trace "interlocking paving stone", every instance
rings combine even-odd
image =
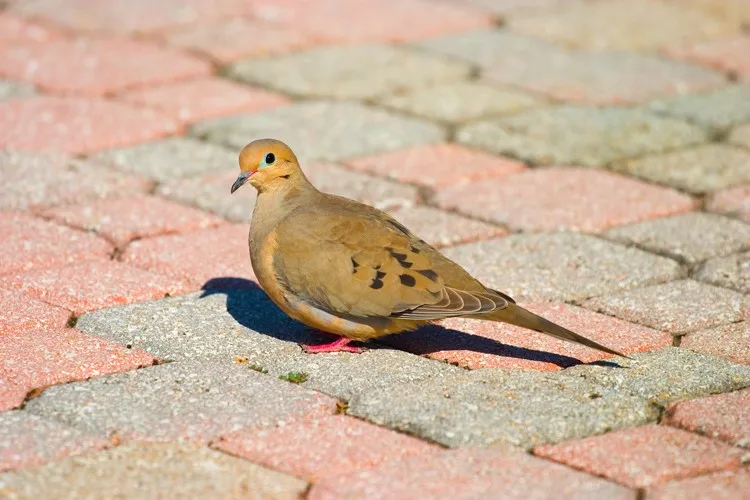
[[[705,475],[680,481],[676,481],[646,489],[645,499],[650,500],[719,500],[731,498],[741,500],[747,500],[747,493],[750,489],[750,467],[735,471],[728,471]]]
[[[117,305],[156,299],[186,291],[188,287],[186,283],[178,279],[161,275],[115,261],[98,259],[63,267],[34,270],[21,274],[0,278],[0,286],[18,290],[45,302],[65,308],[77,315],[94,310]]]
[[[297,418],[314,418],[334,412],[335,400],[329,397],[268,376],[238,365],[186,362],[165,364],[77,383],[73,383],[49,388],[41,396],[28,402],[25,407],[30,412],[62,422],[99,436],[115,435],[126,440],[166,441],[181,440],[205,442],[217,436],[238,430],[251,423],[259,426],[290,422]]]
[[[0,375],[0,411],[6,411],[18,407],[22,405],[29,391],[26,387],[14,382],[7,377]]]
[[[694,277],[698,280],[710,283],[719,286],[733,289],[746,294],[750,294],[750,252],[747,252],[709,260],[696,270]]]
[[[750,314],[750,302],[737,292],[686,279],[595,298],[586,301],[584,305],[591,309],[676,335],[723,324],[732,323],[747,318]]]
[[[0,15],[0,42],[4,43],[11,42],[25,42],[29,41],[42,42],[46,42],[59,37],[58,33],[50,27],[31,22],[7,11],[3,11]]]
[[[60,93],[99,96],[139,86],[150,85],[210,74],[211,68],[210,63],[177,51],[163,48],[150,43],[124,39],[106,39],[79,38],[58,40],[47,43],[16,43],[0,46],[0,70],[5,76],[30,82],[47,91]],[[114,53],[118,54],[117,58],[111,57]]]
[[[700,194],[750,182],[750,153],[739,148],[720,144],[707,144],[698,147],[630,160],[613,164],[612,168],[618,171],[654,182],[665,184],[688,192]]]
[[[490,12],[503,15],[515,14],[517,12],[522,12],[527,10],[542,9],[546,9],[571,2],[569,0],[456,0],[462,3],[484,9]]]
[[[111,250],[111,246],[101,238],[23,214],[0,212],[0,238],[3,242],[3,250],[0,254],[0,274],[18,273],[36,268],[60,266],[80,261],[86,259],[106,256]]]
[[[425,457],[430,454],[439,452],[441,448],[417,439],[382,428],[345,415],[334,415],[315,420],[274,428],[247,428],[219,439],[212,445],[222,451],[244,458],[262,466],[311,481],[318,481],[324,478],[374,468],[391,461],[401,461],[413,456]]]
[[[19,97],[26,97],[34,95],[35,91],[33,86],[23,83],[0,78],[0,100],[1,100]]]
[[[605,234],[609,238],[627,244],[634,244],[648,251],[666,254],[675,259],[692,264],[714,257],[730,254],[750,247],[750,225],[724,217],[699,212],[642,222],[628,226],[611,229]]]
[[[256,89],[217,78],[205,78],[134,90],[117,95],[118,99],[137,105],[155,108],[174,117],[184,123],[191,123],[204,119],[233,114],[254,112],[288,103],[288,99],[281,95],[260,89]]]
[[[737,36],[735,37],[725,38],[704,42],[696,45],[671,47],[665,51],[668,56],[677,58],[712,67],[741,77],[746,81],[750,82],[750,36]]]
[[[507,225],[514,229],[526,231],[570,230],[588,232],[596,232],[614,226],[691,210],[696,207],[696,202],[687,195],[607,172],[584,168],[551,167],[528,170],[518,174],[476,183],[451,186],[437,192],[434,201],[440,206],[479,218]]]
[[[0,335],[10,331],[47,328],[61,328],[65,326],[70,316],[70,312],[63,309],[34,299],[16,290],[2,289],[0,293]]]
[[[733,217],[737,217],[749,223],[750,223],[750,184],[729,189],[715,193],[707,200],[706,205],[707,210],[728,215]]]
[[[189,498],[193,497],[233,499],[250,498],[270,498],[282,500],[300,499],[307,487],[305,482],[210,449],[183,443],[139,443],[71,458],[39,467],[25,469],[0,475],[0,483],[9,499],[40,498],[76,499],[83,498],[116,498],[126,500],[149,498]]]
[[[522,499],[541,500],[557,498],[583,499],[588,498],[605,498],[619,500],[635,500],[635,492],[598,478],[510,449],[474,449],[452,450],[426,456],[418,456],[384,465],[376,469],[328,478],[313,485],[308,498],[315,500],[346,498],[390,499],[399,498],[453,498],[457,499],[486,498]]]
[[[493,115],[498,115],[516,112],[528,108],[543,105],[543,100],[520,91],[508,88],[501,88],[478,82],[461,81],[457,82],[445,83],[392,92],[377,98],[377,102],[390,108],[434,120],[457,123]]]
[[[708,15],[732,22],[741,27],[746,26],[750,21],[750,10],[748,6],[747,0],[724,0],[720,2],[713,0],[688,0],[688,2],[682,2],[679,0],[669,0],[681,4],[688,3],[703,10]]]
[[[158,196],[138,196],[63,206],[47,210],[42,215],[69,226],[96,233],[119,245],[124,244],[134,239],[207,228],[223,223],[222,219],[192,208],[167,201]]]
[[[390,337],[383,341],[410,352],[472,369],[491,368],[524,369],[554,371],[583,362],[588,363],[608,358],[613,356],[580,345],[564,342],[543,334],[502,323],[463,318],[451,318],[440,322],[439,326],[426,327],[416,331]],[[671,335],[602,315],[572,305],[537,303],[524,306],[550,320],[607,346],[627,354],[655,349],[672,345]]]
[[[469,219],[433,208],[424,206],[419,206],[405,209],[398,209],[390,212],[392,216],[429,244],[438,248],[471,242],[484,239],[505,235],[508,231],[497,226]]]
[[[446,249],[444,253],[490,287],[503,291],[518,299],[541,299],[567,301],[579,301],[594,296],[676,279],[683,274],[677,262],[632,248],[626,248],[594,237],[570,233],[552,233],[535,235],[514,235]]]
[[[40,465],[53,460],[58,460],[64,457],[102,448],[109,446],[109,441],[92,436],[63,424],[21,411],[13,411],[0,414],[0,471]]]
[[[239,62],[232,66],[229,71],[230,76],[242,81],[258,84],[293,95],[306,96],[359,99],[370,98],[387,93],[447,81],[464,79],[470,75],[471,68],[468,64],[439,56],[388,45],[356,45],[352,46],[329,46],[286,55],[279,55],[261,59],[251,59]]]
[[[726,87],[715,91],[704,93],[692,93],[666,100],[650,102],[647,108],[654,112],[690,121],[704,126],[725,129],[750,121],[750,85],[737,85]]]
[[[263,136],[277,138],[289,144],[303,164],[309,159],[334,161],[349,157],[370,154],[422,144],[439,142],[445,138],[445,131],[436,125],[420,120],[405,117],[353,102],[309,101],[297,103],[250,115],[243,115],[200,122],[192,127],[191,134],[205,137],[211,141],[230,145],[236,148],[241,148],[253,139]]]
[[[110,164],[123,171],[136,173],[160,182],[166,182],[208,172],[232,168],[236,168],[238,160],[238,153],[227,148],[189,138],[177,137],[158,141],[146,142],[125,148],[103,151],[92,157],[103,163]]]
[[[349,167],[378,176],[386,176],[401,182],[410,183],[432,188],[504,176],[524,169],[526,165],[517,161],[488,154],[482,151],[469,149],[459,145],[445,143],[410,148],[351,159],[344,162]]]
[[[748,149],[750,149],[750,122],[748,124],[735,128],[730,135],[729,141],[738,145],[743,146]]]
[[[720,439],[732,445],[750,448],[750,388],[739,391],[676,403],[668,407],[662,423],[678,427],[716,439]]]
[[[155,111],[106,100],[47,96],[32,97],[0,101],[0,148],[23,151],[47,151],[73,153],[89,153],[108,148],[120,147],[147,140],[151,140],[179,132],[180,125],[168,116]]]
[[[3,341],[0,345],[0,376],[23,388],[26,393],[34,389],[43,389],[49,386],[134,369],[153,364],[154,358],[143,351],[126,349],[125,346],[117,345],[73,329],[41,329],[39,330],[18,330],[4,333]]]
[[[698,474],[739,467],[742,451],[719,442],[666,426],[650,425],[631,429],[621,430],[601,436],[596,436],[581,440],[540,447],[534,450],[535,454],[634,488],[641,488]]]
[[[55,155],[43,153],[23,153],[0,151],[0,180],[3,186],[3,195],[0,199],[0,208],[19,211],[58,205],[84,202],[107,197],[126,196],[146,191],[151,187],[151,183],[136,176],[116,173],[90,162],[69,158],[62,155]]]
[[[222,226],[182,234],[168,235],[135,241],[128,246],[121,258],[125,263],[186,281],[194,288],[198,288],[211,278],[228,277],[254,278],[248,252],[247,240],[249,229],[246,224],[226,224]]]
[[[675,119],[659,117],[638,109],[598,108],[575,106],[560,106],[523,112],[506,118],[476,122],[462,127],[457,134],[458,142],[542,164],[568,164],[588,166],[600,166],[616,160],[683,147],[708,140],[707,132],[697,127]]]
[[[692,6],[677,2],[658,3],[647,0],[632,0],[626,3],[614,2],[572,2],[555,9],[512,16],[507,23],[512,31],[538,37],[575,48],[615,50],[649,50],[675,44],[692,43],[735,33],[739,27],[735,22],[712,16]]]
[[[736,363],[750,365],[750,322],[744,321],[688,334],[682,338],[680,346],[684,348],[720,357]]]

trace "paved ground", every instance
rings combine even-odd
[[[4,0],[0,9],[0,447],[0,498],[167,498],[620,498],[625,499],[750,498],[750,86],[750,1],[736,0]],[[245,244],[254,195],[250,188],[229,197],[239,147],[266,135],[286,140],[298,151],[310,176],[321,188],[385,208],[492,286],[512,294],[536,312],[631,355],[627,362],[506,326],[457,319],[374,345],[364,354],[305,355],[296,343],[313,340],[311,332],[280,314],[254,282]]]

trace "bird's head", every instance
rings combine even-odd
[[[231,194],[248,182],[259,191],[272,188],[279,185],[283,185],[290,180],[295,181],[297,177],[302,175],[296,156],[288,146],[280,141],[272,139],[262,139],[251,142],[242,149],[239,156],[239,164],[241,172],[231,188]]]

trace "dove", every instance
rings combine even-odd
[[[307,180],[291,148],[279,140],[264,139],[251,142],[243,148],[239,156],[240,174],[231,187],[231,194],[248,182],[258,191],[249,234],[249,249],[252,266],[259,283],[272,301],[289,316],[314,329],[337,336],[337,340],[326,344],[301,346],[308,353],[345,351],[362,352],[361,348],[349,345],[350,341],[367,341],[387,335],[410,331],[422,325],[451,317],[465,317],[512,324],[614,355],[625,356],[524,309],[505,293],[486,287],[460,266],[418,237],[391,216],[373,207],[342,197],[321,192]]]

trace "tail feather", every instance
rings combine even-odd
[[[607,353],[631,359],[629,357],[619,352],[597,343],[587,338],[573,332],[510,302],[505,308],[496,310],[486,315],[481,318],[504,322],[543,333],[562,340],[583,345]]]

